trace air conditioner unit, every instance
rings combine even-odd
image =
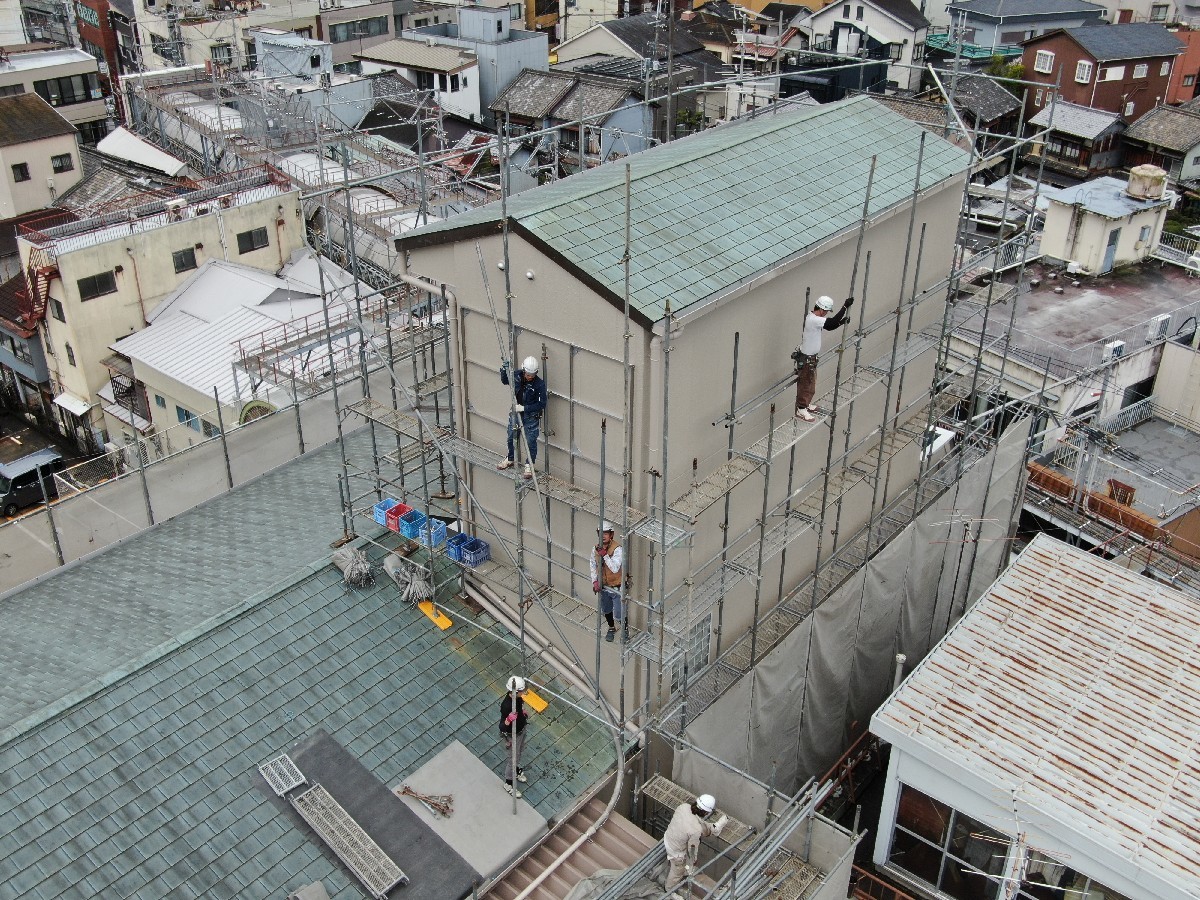
[[[168,220],[173,222],[182,220],[187,204],[186,200],[182,199],[175,199],[165,203],[165,208]]]
[[[1146,339],[1146,343],[1152,343],[1166,338],[1171,316],[1167,314],[1161,314],[1151,318],[1148,324]]]
[[[1124,356],[1125,345],[1124,341],[1117,340],[1108,343],[1104,345],[1102,356],[1102,361],[1110,361],[1118,359]]]
[[[1190,275],[1200,274],[1200,255],[1196,255],[1188,257],[1185,267]]]
[[[206,206],[199,206],[195,208],[193,215],[196,217],[208,215],[211,212],[210,207]]]

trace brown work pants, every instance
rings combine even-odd
[[[818,358],[816,355],[800,356],[800,361],[797,366],[797,392],[796,411],[808,408],[812,403],[816,387],[816,374]]]

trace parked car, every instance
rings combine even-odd
[[[45,484],[46,494],[52,499],[57,496],[57,486],[53,475],[65,468],[65,461],[56,450],[44,449],[7,463],[0,464],[0,509],[6,517],[14,516],[20,509],[43,501],[42,483]]]

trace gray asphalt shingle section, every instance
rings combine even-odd
[[[343,532],[336,481],[340,467],[336,445],[314,451],[299,460],[28,587],[0,601],[0,615],[6,626],[0,630],[0,736],[19,722],[79,690],[98,687],[101,679],[123,669],[156,647],[174,639],[329,554],[329,543]],[[350,436],[351,446],[366,446],[366,431]]]
[[[1063,30],[1098,62],[1171,56],[1183,52],[1183,43],[1162,25],[1149,23],[1128,23],[1100,26],[1085,26]],[[1038,38],[1025,43],[1037,43]]]
[[[857,97],[842,102],[767,115],[707,131],[630,157],[632,240],[630,272],[631,306],[653,322],[662,318],[668,298],[675,312],[717,295],[855,225],[859,221],[872,155],[879,156],[870,211],[875,215],[906,201],[911,195],[922,128],[867,97]],[[510,218],[620,298],[623,291],[624,166],[606,166],[513,196],[508,202]],[[968,170],[970,154],[931,134],[927,138],[920,186],[922,191]],[[496,203],[405,235],[397,244],[408,246],[448,239],[459,229],[500,221],[500,205]]]
[[[302,885],[321,879],[334,900],[357,900],[367,894],[312,834],[275,807],[257,773],[257,766],[322,728],[386,784],[395,785],[453,739],[458,739],[495,771],[501,771],[504,750],[495,730],[503,680],[520,667],[520,656],[495,628],[482,631],[461,622],[445,634],[400,600],[390,580],[362,592],[345,589],[336,570],[327,566],[0,748],[0,879],[6,898],[118,897],[130,900],[161,900],[165,897],[244,898],[281,897]],[[545,816],[557,815],[613,765],[612,742],[593,720],[553,698],[548,712],[531,720],[525,763],[531,777],[525,797]],[[457,619],[466,613],[451,605],[448,612]]]
[[[946,9],[956,14],[965,10],[968,16],[995,17],[1002,17],[1006,20],[1023,16],[1034,16],[1046,18],[1067,15],[1087,15],[1099,18],[1105,13],[1105,7],[1085,0],[962,0],[947,5]]]

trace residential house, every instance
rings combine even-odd
[[[74,5],[75,23],[79,38],[80,48],[102,62],[99,75],[104,95],[112,98],[117,114],[114,118],[120,119],[120,94],[118,82],[121,63],[121,54],[108,0],[76,0]]]
[[[871,95],[878,102],[900,115],[919,124],[927,130],[963,149],[970,152],[976,144],[976,137],[973,130],[963,132],[948,111],[944,103],[930,101],[892,95]]]
[[[507,6],[496,9],[483,7],[462,7],[459,11],[457,24],[439,24],[406,30],[401,36],[408,39],[454,47],[473,53],[478,62],[478,97],[483,120],[489,124],[495,122],[489,110],[493,101],[510,82],[526,68],[546,71],[549,66],[549,45],[546,33],[512,28],[512,11]]]
[[[1125,165],[1151,164],[1163,168],[1174,182],[1193,182],[1200,178],[1200,111],[1177,107],[1163,106],[1146,113],[1126,131],[1122,139],[1125,145]]]
[[[82,443],[102,444],[104,433],[99,392],[109,379],[102,361],[110,355],[109,344],[144,327],[156,304],[185,280],[207,259],[228,259],[274,273],[304,241],[305,228],[297,194],[271,173],[253,171],[225,178],[187,194],[165,199],[159,192],[143,195],[121,208],[72,222],[58,216],[23,226],[19,241],[20,256],[29,282],[26,321],[41,324],[57,406],[61,408],[63,433],[74,436]]]
[[[53,392],[45,356],[36,323],[27,320],[26,285],[23,273],[17,273],[0,284],[0,404],[8,409],[29,414],[46,423],[54,423]]]
[[[81,142],[92,147],[109,132],[109,115],[99,77],[98,60],[80,49],[59,49],[9,53],[0,69],[0,95],[23,93],[36,93],[59,111],[66,120],[78,128]]]
[[[925,43],[929,21],[911,0],[852,0],[831,3],[804,20],[803,27],[810,33],[815,48],[848,55],[857,55],[889,61],[887,86],[907,90],[917,90],[921,83]]]
[[[514,134],[553,128],[556,133],[535,139],[532,147],[522,148],[537,158],[525,165],[525,169],[555,167],[555,177],[641,151],[651,145],[652,111],[642,100],[641,91],[626,81],[573,72],[527,70],[519,75],[492,104],[492,113],[515,126]]]
[[[552,72],[576,72],[584,75],[597,76],[612,82],[621,82],[633,93],[641,96],[649,86],[650,96],[665,96],[669,84],[673,84],[677,90],[704,81],[704,71],[692,60],[682,61],[669,76],[665,66],[653,67],[648,74],[645,61],[622,57],[597,55],[577,58],[556,64]],[[653,122],[652,135],[658,140],[665,140],[667,135],[666,103],[651,103],[650,112]],[[676,93],[675,109],[697,109],[697,102],[703,102],[704,95]],[[680,126],[676,115],[677,134]]]
[[[107,15],[109,26],[116,44],[117,67],[115,71],[118,76],[142,71],[142,50],[138,40],[137,11],[141,4],[135,5],[134,0],[107,0],[109,9]],[[119,98],[118,105],[124,98]]]
[[[1034,142],[1025,158],[1026,163],[1033,166],[1045,165],[1047,179],[1053,183],[1056,173],[1074,179],[1087,179],[1121,165],[1123,147],[1120,138],[1127,127],[1119,114],[1059,100],[1051,105],[1046,105],[1027,122],[1027,129],[1039,131],[1050,128],[1042,140]]]
[[[1154,165],[1133,168],[1129,182],[1106,175],[1072,187],[1042,191],[1042,197],[1048,201],[1040,247],[1043,257],[1066,264],[1073,262],[1077,271],[1086,274],[1106,274],[1115,268],[1144,260],[1149,257],[1159,239],[1171,201],[1165,195],[1165,173]]]
[[[1184,25],[1173,25],[1168,28],[1184,45],[1184,50],[1177,58],[1172,70],[1170,85],[1168,89],[1167,103],[1174,104],[1184,103],[1196,96],[1196,82],[1200,75],[1200,30]]]
[[[20,12],[21,24],[27,41],[74,48],[77,40],[77,32],[74,25],[74,21],[67,8],[52,0],[20,0],[15,4],[11,4]]]
[[[332,46],[332,61],[335,71],[352,73],[356,72],[357,54],[395,39],[400,33],[394,26],[393,12],[395,4],[390,0],[379,2],[355,2],[351,0],[340,0],[336,3],[326,3],[321,9],[317,17],[315,38],[329,42]]]
[[[1106,8],[1108,21],[1115,23],[1150,23],[1163,24],[1183,21],[1194,14],[1195,4],[1186,0],[1097,0]]]
[[[1029,88],[1025,117],[1030,120],[1042,109],[1059,82],[1059,98],[1075,104],[1118,113],[1126,123],[1131,123],[1167,98],[1175,58],[1183,51],[1183,44],[1162,25],[1134,23],[1117,25],[1056,30],[1023,42],[1024,79],[1047,86]]]
[[[83,168],[79,158],[77,129],[37,94],[18,94],[0,98],[0,219],[8,219],[53,205],[58,195],[74,186],[83,176]]]
[[[1015,95],[992,78],[971,74],[961,74],[955,79],[953,73],[944,70],[939,73],[942,84],[948,92],[953,86],[954,106],[966,125],[974,131],[1005,135],[1014,134],[1017,129],[1021,104]],[[920,98],[945,102],[943,91],[935,87]]]
[[[291,393],[266,381],[237,376],[235,369],[243,346],[258,348],[263,337],[298,332],[323,319],[322,287],[317,271],[318,262],[323,270],[326,290],[337,291],[353,285],[352,277],[327,259],[317,257],[309,248],[302,248],[276,273],[222,259],[208,259],[148,314],[148,326],[111,344],[112,355],[103,360],[111,381],[98,392],[110,441],[130,445],[150,434],[167,435],[168,452],[216,435],[220,425],[239,422],[249,403],[281,408],[293,402]],[[329,366],[324,355],[313,371]],[[334,309],[334,318],[344,318],[344,312]]]
[[[1105,9],[1101,5],[1083,0],[957,0],[945,6],[954,27],[961,29],[963,40],[976,46],[993,50],[1014,47],[1029,39],[1054,30],[1075,28],[1087,25],[1103,24]]]
[[[728,401],[696,380],[731,365],[735,331],[766,365],[754,367],[737,388],[748,397],[771,391],[790,370],[786,360],[799,336],[795,297],[844,282],[857,246],[854,237],[872,157],[878,163],[863,251],[872,253],[872,271],[899,271],[918,234],[897,211],[911,204],[913,165],[924,144],[916,217],[926,238],[919,277],[922,290],[948,275],[969,154],[932,135],[864,96],[836,103],[789,109],[715,128],[630,156],[632,257],[625,267],[624,166],[601,167],[514,195],[507,200],[508,228],[504,229],[497,202],[396,238],[397,253],[407,254],[409,274],[453,285],[457,312],[452,327],[460,394],[472,400],[454,411],[460,429],[483,447],[504,447],[504,390],[496,375],[496,336],[484,285],[465,274],[481,255],[492,273],[499,262],[513,273],[512,322],[518,336],[517,357],[544,351],[551,395],[542,430],[554,432],[537,460],[557,477],[598,484],[601,420],[621,410],[622,358],[637,360],[638,374],[628,402],[630,473],[644,473],[659,466],[664,393],[669,390],[669,432],[701,467],[681,466],[656,488],[659,496],[680,497],[727,460],[726,434],[710,425],[728,410]],[[753,585],[714,570],[686,622],[676,597],[674,633],[691,636],[696,671],[709,661],[718,594],[722,597],[726,641],[748,630]],[[740,425],[740,440],[767,445],[770,424],[779,429],[774,454],[797,445],[795,484],[819,483],[820,453],[808,443],[826,432],[793,425],[791,394],[774,414],[764,403]],[[701,501],[690,515],[695,559],[719,559],[722,533],[749,534],[761,512],[761,496],[736,506],[736,521],[721,529],[721,510]],[[905,352],[906,377],[891,404],[924,416],[912,403],[926,395],[937,354],[919,339]],[[474,502],[489,512],[511,504],[512,481],[477,469],[472,477]],[[942,320],[945,291],[920,292],[912,332]],[[788,582],[800,583],[811,571],[815,539],[788,551]],[[874,329],[861,348],[861,359],[892,358],[895,334]],[[901,278],[882,294],[872,290],[864,320],[870,323],[896,307]],[[919,451],[914,444],[910,458],[895,461],[890,493],[916,473]],[[870,502],[846,504],[840,527],[848,534],[866,521]],[[554,539],[568,550],[596,528],[594,515]],[[635,474],[629,501],[639,506],[651,499],[651,477]],[[592,633],[572,631],[564,636],[581,652],[594,650]],[[578,587],[569,573],[555,573],[555,588],[572,597]],[[852,445],[879,425],[854,416]],[[818,392],[832,391],[836,369],[820,368]],[[647,584],[643,558],[630,564],[635,583]],[[669,384],[661,368],[664,341],[669,341]],[[607,666],[605,689],[616,687],[617,667]],[[667,591],[677,591],[683,572],[673,568]],[[531,611],[533,627],[550,628],[539,610]],[[502,535],[515,535],[508,519],[496,519]],[[772,492],[772,505],[786,494],[781,483]],[[630,313],[628,330],[623,319],[627,290]]]
[[[355,56],[362,74],[369,75],[384,72],[394,72],[420,89],[432,92],[436,103],[446,111],[474,122],[481,121],[480,93],[481,89],[479,60],[471,51],[458,47],[409,39],[396,39],[376,46],[371,50]]]
[[[1109,900],[1186,900],[1200,894],[1200,841],[1190,826],[1200,814],[1192,783],[1198,775],[1193,749],[1198,725],[1192,698],[1200,686],[1190,661],[1193,637],[1200,628],[1200,607],[1194,597],[1142,574],[1121,555],[1115,561],[1039,534],[871,717],[871,731],[891,746],[873,860],[877,869],[921,897],[1105,898]]]

